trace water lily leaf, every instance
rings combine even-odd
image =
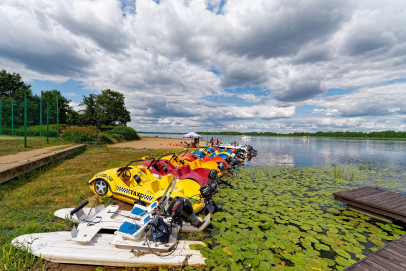
[[[310,241],[312,243],[318,243],[320,242],[316,239],[312,237],[308,236],[304,238],[306,239],[304,240]]]
[[[262,271],[266,271],[270,270],[272,265],[270,265],[272,264],[266,261],[261,261],[258,267],[258,270]]]
[[[200,244],[190,244],[189,247],[193,250],[201,250],[206,249],[206,247]]]
[[[249,259],[245,260],[245,264],[246,263],[252,267],[254,268],[258,266],[260,263],[259,257],[255,255],[252,259]]]
[[[379,246],[383,246],[386,244],[380,239],[379,239],[371,237],[372,238],[367,239],[376,245]]]
[[[304,250],[303,249],[303,253],[311,257],[318,256],[319,254],[319,252],[315,250],[311,247],[309,248],[308,248]]]
[[[315,245],[315,249],[320,250],[329,251],[332,249],[328,246],[320,243],[316,244]]]
[[[230,264],[230,270],[233,271],[237,271],[244,270],[243,267],[240,263],[236,263],[234,262]]]
[[[339,256],[335,257],[335,259],[336,263],[342,266],[347,266],[347,267],[351,265],[350,261],[349,261],[346,259],[340,256]]]
[[[232,253],[230,249],[228,248],[230,247],[223,247],[223,251],[227,253],[229,255],[233,254]]]
[[[241,261],[244,260],[244,256],[243,256],[242,252],[238,251],[233,251],[232,256],[232,260],[233,258],[235,262],[237,262],[241,260]]]
[[[243,255],[245,259],[250,259],[254,258],[254,254],[255,255],[253,251],[249,250],[245,251],[241,254]]]
[[[304,265],[306,264],[308,256],[305,254],[301,253],[297,253],[292,255],[291,255],[289,260],[291,260],[294,264],[299,266]]]
[[[338,249],[335,249],[335,252],[341,256],[345,258],[350,259],[351,257],[346,251],[340,248],[336,248]]]
[[[214,268],[213,271],[227,271],[228,269],[226,267],[222,266],[218,266]]]
[[[234,244],[230,244],[229,248],[231,252],[241,251],[241,247],[238,245]]]
[[[304,224],[300,226],[303,230],[307,231],[313,228],[312,227],[312,226],[308,224]]]
[[[216,261],[213,259],[205,259],[205,264],[211,267],[213,267],[217,265]]]
[[[318,238],[324,243],[331,246],[332,245],[336,243],[335,240],[327,236],[323,235],[319,235]]]
[[[259,244],[251,243],[249,244],[247,244],[246,247],[252,250],[257,250],[259,246],[257,245]]]

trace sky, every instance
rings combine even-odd
[[[124,93],[126,108],[130,111],[132,120],[128,125],[138,131],[173,132],[205,131],[276,132],[280,133],[330,131],[406,131],[406,1],[402,0],[262,0],[99,0],[95,1],[83,0],[57,1],[53,0],[1,0],[0,5],[0,68],[10,73],[19,73],[37,96],[43,90],[58,89],[77,111],[84,96],[101,93],[105,88]]]

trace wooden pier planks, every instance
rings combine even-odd
[[[344,270],[346,271],[402,271],[406,270],[406,234],[397,239],[373,253],[356,263]]]
[[[389,191],[383,190],[378,188],[370,187],[364,187],[357,189],[333,193],[335,199],[342,202],[346,203],[348,205],[356,207],[362,209],[404,222],[406,223],[406,195]]]

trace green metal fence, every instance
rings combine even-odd
[[[24,146],[27,147],[27,136],[46,136],[49,144],[49,137],[54,137],[59,138],[59,114],[58,95],[55,95],[55,100],[46,101],[46,107],[41,94],[40,101],[27,99],[27,94],[24,95],[24,100],[16,101],[12,99],[7,101],[0,101],[0,135],[24,136]],[[46,124],[46,133],[43,131],[45,127],[44,121]]]

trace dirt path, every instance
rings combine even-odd
[[[190,144],[191,143],[191,139],[175,138],[167,138],[149,137],[145,137],[140,140],[126,142],[109,145],[109,147],[128,147],[138,149],[158,149],[173,148],[177,148],[181,149],[185,148],[185,145],[182,145],[181,142],[184,143],[186,142]],[[205,146],[206,142],[201,140],[200,142],[200,146]]]
[[[49,153],[56,150],[60,150],[74,145],[56,145],[58,146],[53,146],[37,149],[36,149],[29,151],[20,152],[15,154],[0,156],[0,166],[8,165],[11,164],[22,161],[31,159],[44,154]]]

